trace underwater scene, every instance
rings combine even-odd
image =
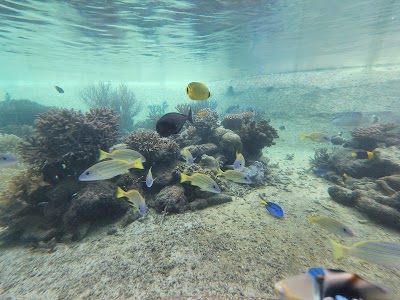
[[[384,300],[400,300],[400,2],[391,0],[375,1],[281,0],[164,0],[154,1],[0,0],[0,299],[167,299]]]

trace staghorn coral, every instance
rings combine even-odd
[[[142,103],[137,101],[135,94],[125,84],[121,83],[117,88],[113,88],[110,82],[106,83],[101,81],[97,85],[93,84],[88,86],[82,90],[80,97],[83,101],[86,104],[91,108],[107,107],[118,113],[121,117],[119,121],[122,130],[129,133],[133,128],[133,118],[141,112],[142,108]]]
[[[150,165],[156,162],[161,162],[171,164],[177,160],[179,151],[179,147],[177,143],[171,139],[167,138],[161,138],[155,131],[147,130],[140,130],[138,131],[134,131],[125,139],[125,143],[127,144],[130,149],[133,149],[141,153],[146,159],[146,160]]]
[[[36,170],[41,170],[47,176],[46,181],[57,176],[61,178],[65,176],[64,171],[69,170],[78,174],[97,160],[98,153],[100,149],[109,149],[116,141],[119,133],[117,123],[118,117],[111,110],[104,108],[92,109],[85,115],[79,111],[63,109],[54,109],[38,116],[35,123],[36,136],[30,137],[26,137],[19,147],[19,151],[23,159],[33,165]]]
[[[191,107],[191,105],[186,103],[182,104],[175,105],[177,106],[175,107],[178,112],[184,115],[188,115],[189,111]],[[192,109],[192,113],[196,113],[193,111]]]

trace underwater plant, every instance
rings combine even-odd
[[[92,108],[104,107],[109,108],[118,113],[121,117],[119,121],[120,127],[123,132],[129,132],[133,130],[134,124],[134,117],[140,113],[142,109],[142,103],[137,100],[133,91],[128,88],[125,84],[121,83],[117,88],[113,88],[110,82],[103,82],[101,81],[97,84],[93,84],[88,86],[81,91],[80,97],[85,104]]]
[[[329,152],[328,148],[318,148],[316,149],[315,150],[314,157],[309,157],[309,162],[312,168],[317,169],[326,169],[328,166],[328,162],[330,157],[332,153],[330,152]]]
[[[184,115],[188,115],[189,111],[192,106],[190,104],[184,103],[183,104],[179,104],[175,106],[176,110],[180,113]],[[195,114],[196,112],[192,110],[192,113]]]

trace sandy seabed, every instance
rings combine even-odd
[[[123,228],[116,224],[105,226],[91,232],[88,237],[77,243],[57,244],[57,250],[52,253],[31,250],[27,247],[3,245],[0,251],[0,299],[138,299],[188,297],[250,297],[277,298],[273,289],[274,284],[285,277],[304,272],[310,267],[338,268],[355,273],[389,287],[400,299],[400,270],[379,266],[348,257],[338,261],[333,260],[328,237],[349,245],[358,241],[375,239],[400,243],[400,234],[377,224],[353,208],[345,207],[330,199],[326,189],[332,184],[308,172],[309,166],[309,157],[314,155],[315,143],[299,140],[300,132],[317,130],[315,120],[300,119],[296,120],[271,120],[274,127],[285,125],[286,129],[279,131],[280,137],[275,146],[265,149],[265,155],[270,159],[272,183],[254,190],[242,197],[234,197],[232,202],[202,210],[182,214],[160,215],[151,210],[147,216]],[[342,239],[314,225],[309,225],[307,213],[311,211],[335,218],[347,224],[357,236],[352,239]],[[270,215],[260,203],[259,193],[266,193],[268,199],[281,205],[285,211],[285,219],[279,220]],[[113,227],[118,231],[111,236],[106,233]],[[293,160],[288,160],[286,155],[293,155]]]

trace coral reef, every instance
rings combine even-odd
[[[156,211],[160,212],[164,211],[174,213],[181,213],[187,210],[187,203],[188,205],[187,199],[184,193],[184,188],[180,185],[171,185],[173,186],[168,186],[162,189],[157,195],[154,202]]]
[[[36,116],[47,111],[52,108],[45,106],[41,105],[33,101],[25,99],[18,99],[20,100],[11,99],[8,94],[8,100],[0,102],[0,132],[5,133],[12,134],[16,134],[22,137],[26,131],[26,125],[33,126]],[[19,127],[24,127],[24,129]]]
[[[177,143],[171,139],[167,138],[161,138],[155,131],[145,130],[140,130],[138,131],[134,131],[125,139],[125,143],[127,144],[129,148],[135,150],[139,152],[146,158],[146,162],[151,165],[156,162],[166,164],[170,164],[177,160],[179,151],[179,147]]]
[[[108,150],[116,141],[119,133],[117,122],[118,117],[110,110],[104,108],[100,109],[91,109],[89,113],[84,114],[78,111],[63,109],[54,109],[38,116],[35,123],[35,127],[36,135],[32,137],[27,137],[19,147],[19,151],[23,159],[29,163],[37,170],[43,170],[45,175],[49,175],[44,180],[52,180],[57,176],[61,179],[68,170],[77,173],[81,172],[97,160],[100,149]]]
[[[211,136],[212,136],[212,132],[215,128],[219,126],[219,116],[217,112],[208,108],[207,108],[199,110],[200,111],[193,115],[194,128],[195,126],[196,130],[196,131],[203,141],[209,141]]]
[[[241,112],[243,113],[231,114],[227,114],[223,119],[222,124],[225,128],[230,129],[234,131],[239,130],[246,124],[247,124],[252,120],[254,116],[254,112]]]
[[[395,175],[386,176],[382,177],[375,181],[377,184],[381,186],[383,190],[389,194],[391,196],[392,196],[398,192],[400,191],[400,174],[393,174]]]
[[[180,113],[186,115],[188,115],[189,111],[191,107],[191,105],[186,103],[182,103],[184,104],[179,104],[175,106],[175,109]],[[194,112],[192,111],[192,113],[196,113]]]
[[[15,135],[11,134],[1,134],[0,132],[0,153],[16,153],[18,145],[21,143],[22,139],[19,137]]]
[[[386,123],[384,124],[378,124],[372,125],[368,127],[363,127],[355,129],[351,132],[353,139],[345,144],[354,148],[362,149],[367,151],[371,151],[378,146],[379,142],[386,146],[399,145],[400,143],[400,132],[391,132],[398,127],[398,124],[390,123]]]
[[[105,107],[111,109],[116,112],[121,116],[119,123],[123,132],[129,132],[133,129],[134,123],[134,117],[140,113],[142,109],[142,103],[137,100],[135,94],[125,84],[121,83],[117,88],[113,88],[110,82],[104,82],[100,81],[97,85],[93,84],[88,86],[82,90],[80,96],[81,100],[91,108],[98,108]]]

